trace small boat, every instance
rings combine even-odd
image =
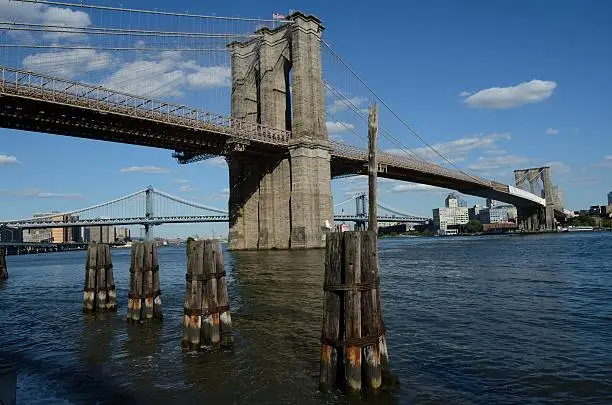
[[[567,231],[570,232],[589,231],[593,231],[594,229],[594,227],[590,226],[568,226]]]

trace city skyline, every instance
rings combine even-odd
[[[397,11],[391,15],[364,5],[355,5],[349,12],[342,6],[310,3],[306,11],[318,15],[326,26],[325,39],[340,51],[351,66],[438,150],[460,167],[470,172],[512,184],[512,169],[550,164],[554,183],[565,191],[566,206],[572,210],[590,206],[610,190],[607,180],[612,166],[612,139],[607,133],[612,124],[606,94],[612,87],[606,79],[611,60],[609,55],[612,33],[604,16],[610,15],[611,5],[591,2],[589,7],[569,4],[515,2],[511,5],[491,5],[478,1],[466,8],[450,2],[443,2],[444,7],[428,4],[397,5]],[[222,208],[227,207],[228,177],[226,163],[220,158],[185,166],[176,165],[169,151],[0,129],[0,197],[3,207],[0,218],[13,219],[48,210],[67,211],[114,198],[151,184],[186,198]],[[379,184],[380,197],[396,208],[427,216],[446,190],[418,184],[385,180]],[[216,4],[214,9],[204,4],[189,11],[227,15],[261,15],[261,10],[285,12],[288,7],[299,9],[298,5],[278,1],[246,5]],[[333,180],[334,201],[342,201],[346,195],[367,189],[364,176]],[[352,141],[346,128],[356,124],[345,120],[337,105],[333,117],[328,114],[327,125],[330,136]],[[159,231],[179,235],[202,233],[206,228],[219,234],[227,231],[227,225],[160,226]],[[389,127],[412,150],[433,159],[430,152],[400,125]],[[180,101],[198,106],[198,91],[185,87]],[[374,28],[367,35],[352,21],[370,21]],[[0,11],[9,16],[13,6],[5,0],[0,0]],[[228,98],[220,100],[215,112],[230,111]],[[483,199],[465,196],[468,205],[481,204]],[[189,3],[178,1],[171,6],[175,11],[187,7]],[[154,1],[146,6],[168,9],[168,4]],[[405,13],[412,16],[409,28],[402,24]],[[598,144],[597,148],[582,147],[581,154],[574,151],[585,144]],[[529,15],[519,11],[523,5],[533,11]]]

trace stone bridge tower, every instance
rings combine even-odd
[[[323,28],[321,21],[315,17],[296,12],[287,18],[292,22],[275,29],[262,28],[256,32],[261,36],[244,42],[229,43],[232,56],[232,85],[231,108],[232,117],[292,131],[289,148],[273,156],[258,156],[247,153],[236,153],[228,157],[230,184],[229,210],[230,214],[229,249],[277,249],[316,248],[325,246],[325,224],[333,222],[330,168],[330,149],[325,122],[324,98],[321,56],[321,39]]]
[[[541,181],[543,193],[542,197],[546,200],[546,206],[542,208],[533,210],[519,210],[519,224],[524,229],[532,231],[536,231],[542,228],[548,230],[553,230],[555,225],[554,218],[554,190],[550,175],[550,167],[546,167],[515,170],[515,186],[536,195],[536,185]]]

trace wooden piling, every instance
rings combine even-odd
[[[88,245],[86,266],[85,271],[84,295],[83,296],[84,301],[83,304],[83,312],[88,313],[94,312],[95,295],[96,287],[97,252],[97,243],[92,243]]]
[[[354,232],[347,232],[344,236],[344,282],[347,287],[344,303],[345,325],[345,360],[346,386],[348,392],[359,392],[361,389],[361,348],[357,342],[361,337],[361,292],[356,288],[361,280],[361,242],[360,233]]]
[[[380,278],[378,268],[377,245],[377,234],[373,231],[357,232],[331,233],[327,235],[325,269],[325,296],[322,335],[320,388],[324,391],[337,387],[348,393],[358,393],[364,391],[370,393],[378,391],[387,384],[385,371],[389,369],[380,302]]]
[[[161,292],[159,289],[159,281],[156,246],[151,242],[135,242],[132,247],[132,252],[130,272],[130,289],[128,297],[128,313],[127,317],[128,321],[137,322],[161,318]],[[155,304],[156,299],[158,304],[156,312]]]
[[[87,313],[100,312],[109,312],[116,311],[116,296],[113,273],[112,259],[109,245],[94,242],[88,245],[88,249],[85,273],[85,280],[83,304],[83,312]]]
[[[187,251],[187,265],[185,303],[184,334],[181,346],[186,350],[214,349],[220,346],[229,346],[233,343],[231,317],[229,307],[229,299],[221,246],[218,240],[209,240],[199,241],[189,240]]]
[[[184,310],[184,335],[181,345],[183,349],[192,351],[200,349],[200,332],[202,324],[202,285],[203,263],[204,245],[190,238],[187,242],[187,263],[186,286]]]
[[[0,247],[0,281],[8,279],[8,272],[6,262],[5,254],[4,250]]]
[[[109,312],[114,312],[117,310],[116,295],[116,288],[115,288],[113,271],[112,258],[109,244],[104,244],[105,260],[106,283],[107,289],[107,297],[106,310]]]
[[[374,286],[371,290],[364,291],[361,298],[362,302],[362,328],[363,336],[374,337],[383,336],[384,332],[382,328],[382,324],[379,300],[379,282],[377,248],[377,234],[373,231],[362,232],[361,241],[361,283]],[[365,361],[364,368],[364,384],[369,391],[376,392],[382,387],[381,367],[381,360],[379,344],[379,338],[368,342],[369,344],[363,347],[363,357]]]
[[[220,341],[219,326],[219,316],[217,294],[217,286],[216,251],[215,246],[219,242],[212,240],[203,240],[204,248],[203,260],[204,268],[203,272],[206,280],[203,285],[202,304],[202,316],[201,339],[201,344],[208,347],[213,348],[219,345]]]
[[[153,285],[153,318],[158,319],[162,319],[162,312],[161,291],[159,273],[159,264],[158,260],[157,249],[153,249],[152,251]]]
[[[226,276],[224,268],[224,260],[221,245],[218,241],[214,244],[217,276],[217,295],[219,315],[219,331],[221,340],[220,342],[221,346],[227,347],[233,345],[232,326],[228,292]]]
[[[320,371],[321,375],[320,382],[320,389],[323,391],[331,390],[337,383],[339,356],[337,342],[342,338],[340,335],[340,324],[342,299],[339,293],[325,288],[324,314],[322,332],[321,364]],[[326,241],[325,272],[325,287],[342,284],[342,257],[340,253],[342,252],[342,233],[328,233]]]

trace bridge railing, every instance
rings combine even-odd
[[[491,181],[467,174],[461,171],[448,169],[438,165],[414,158],[405,158],[386,153],[377,154],[378,163],[407,169],[416,170],[421,172],[453,178],[479,184],[486,187],[491,187],[492,183]],[[339,142],[331,141],[332,155],[351,160],[360,161],[367,161],[368,157],[367,150]]]
[[[104,112],[134,117],[221,134],[252,141],[275,145],[286,145],[291,137],[291,132],[192,108],[182,105],[174,104],[139,96],[89,84],[82,83],[17,69],[1,66],[0,92],[26,98],[84,108]]]

